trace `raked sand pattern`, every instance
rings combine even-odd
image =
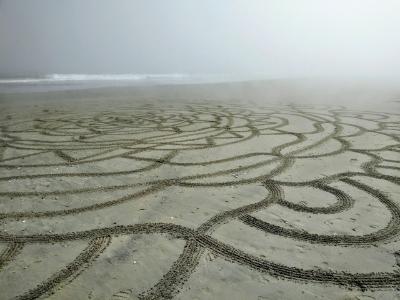
[[[304,106],[288,105],[262,107],[239,105],[194,104],[190,105],[137,105],[99,112],[55,112],[44,110],[40,117],[20,118],[5,116],[1,121],[0,176],[0,299],[17,299],[200,299],[276,299],[280,298],[305,299],[392,299],[399,294],[400,276],[400,114],[346,109],[339,106]]]

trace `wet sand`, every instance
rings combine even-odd
[[[322,85],[301,82],[273,81],[207,85],[109,88],[42,93],[0,94],[1,115],[0,182],[0,299],[260,299],[400,299],[400,243],[399,239],[400,217],[400,92],[382,87]]]

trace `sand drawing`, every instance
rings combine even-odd
[[[361,248],[385,245],[398,241],[400,225],[400,203],[386,187],[397,188],[400,184],[400,114],[396,113],[354,110],[339,106],[321,106],[291,105],[261,106],[201,104],[187,105],[138,105],[100,112],[59,113],[43,112],[41,117],[23,119],[11,117],[1,119],[0,196],[4,202],[0,214],[0,274],[19,261],[26,246],[37,244],[60,244],[72,241],[85,241],[87,245],[77,256],[37,285],[16,295],[16,299],[33,299],[58,293],[92,267],[117,236],[162,234],[185,242],[185,246],[167,272],[151,287],[135,295],[140,299],[168,299],[178,295],[197,268],[206,251],[232,263],[243,266],[282,280],[352,288],[364,291],[380,289],[397,289],[400,283],[400,270],[396,267],[392,271],[354,272],[320,268],[306,269],[260,257],[219,239],[214,234],[222,226],[228,226],[234,221],[255,230],[264,232],[266,240],[273,235],[314,245]],[[233,187],[239,190],[253,184],[262,185],[265,190],[265,197],[259,201],[217,212],[198,226],[183,226],[174,220],[162,222],[138,222],[110,225],[81,230],[77,229],[52,232],[38,229],[34,232],[11,230],[8,223],[58,220],[62,223],[71,216],[84,219],[88,213],[114,208],[135,201],[143,201],[172,187],[198,189]],[[367,198],[383,208],[386,225],[366,233],[321,233],[280,225],[256,214],[274,208],[280,208],[292,211],[299,215],[340,215],[353,211],[357,202]],[[319,205],[293,201],[285,196],[285,188],[307,188],[336,200],[327,206],[324,198],[319,199]],[[346,159],[343,165],[334,165],[335,160],[312,174],[306,168],[316,162],[338,157],[338,161]],[[130,298],[132,290],[115,291],[115,299]],[[304,176],[296,176],[295,171],[305,167]],[[354,198],[349,189],[359,192],[362,196]],[[74,200],[65,207],[62,202],[69,198]],[[14,205],[20,201],[26,203],[20,208]],[[218,202],[218,197],[203,201]],[[376,186],[369,182],[380,182]]]

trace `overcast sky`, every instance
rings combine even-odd
[[[2,76],[45,74],[52,73],[197,73],[264,74],[268,77],[361,76],[386,76],[400,77],[400,1],[394,0],[221,0],[0,0],[0,72]]]

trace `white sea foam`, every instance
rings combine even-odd
[[[43,77],[33,78],[20,78],[0,79],[0,83],[49,83],[54,82],[87,81],[125,81],[166,80],[184,80],[189,78],[189,75],[185,74],[171,73],[173,74],[50,74]]]

